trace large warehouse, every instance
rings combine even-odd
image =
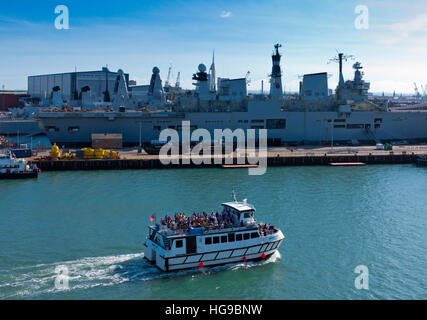
[[[50,98],[54,87],[59,87],[64,101],[72,101],[80,95],[82,88],[88,86],[90,89],[91,95],[94,101],[102,101],[106,87],[107,80],[108,78],[108,88],[110,95],[114,92],[115,85],[118,74],[117,72],[111,72],[105,67],[98,71],[72,72],[66,73],[30,76],[28,78],[28,93],[31,98],[39,99]],[[126,81],[128,87],[129,85],[129,74],[124,74]]]

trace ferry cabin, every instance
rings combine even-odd
[[[26,160],[20,159],[15,159],[10,155],[4,154],[0,154],[0,179],[13,179],[36,178],[38,175],[38,171],[37,167],[29,165]]]
[[[30,168],[26,161],[21,159],[15,159],[10,156],[11,155],[4,154],[0,154],[0,173],[19,173],[30,170]]]
[[[264,231],[266,226],[262,224],[257,224],[254,218],[255,208],[245,202],[238,202],[223,203],[224,212],[230,213],[235,222],[232,227],[221,229],[212,229],[200,227],[187,230],[173,230],[165,226],[149,226],[149,234],[145,244],[145,257],[163,271],[169,271],[242,262],[265,259],[272,255],[278,248],[284,238],[283,232],[272,226],[269,231]]]

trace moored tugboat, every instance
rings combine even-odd
[[[149,234],[145,243],[145,258],[156,265],[160,270],[168,272],[178,270],[252,261],[266,259],[275,253],[285,237],[281,231],[275,227],[267,224],[257,223],[254,217],[255,207],[247,203],[246,199],[242,202],[235,201],[222,204],[223,209],[221,213],[201,214],[194,213],[189,217],[182,214],[176,213],[174,219],[168,215],[158,223],[149,227]]]
[[[9,154],[0,154],[0,179],[17,179],[36,178],[38,177],[39,169],[34,165],[30,164],[26,161],[22,159],[15,159],[9,151]]]

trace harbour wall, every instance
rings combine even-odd
[[[223,164],[214,164],[213,158],[210,164],[205,164],[197,165],[191,162],[188,164],[174,164],[164,165],[158,157],[135,159],[101,160],[32,160],[42,171],[61,171],[84,170],[119,170],[142,169],[166,169],[189,168],[221,168]],[[303,156],[269,156],[267,159],[267,167],[293,166],[322,166],[332,163],[352,163],[359,162],[367,164],[408,164],[417,162],[417,155],[413,153],[409,154],[365,155],[325,155]],[[233,157],[233,163],[237,164],[237,157]],[[250,163],[246,157],[246,164]]]

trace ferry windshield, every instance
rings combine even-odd
[[[254,214],[254,212],[252,211],[246,211],[248,212],[244,212],[244,218],[253,218]]]

